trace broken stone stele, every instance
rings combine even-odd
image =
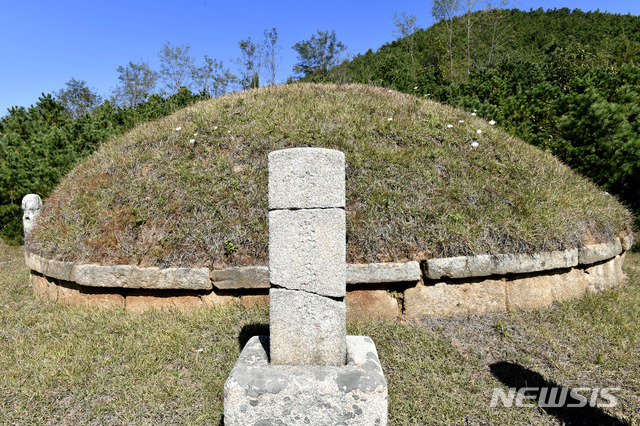
[[[270,292],[270,336],[254,336],[246,344],[224,387],[224,421],[226,425],[387,425],[387,386],[374,343],[368,336],[346,336],[346,281],[345,156],[339,151],[317,148],[293,148],[269,153],[269,262]]]

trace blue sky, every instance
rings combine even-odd
[[[130,62],[147,61],[153,69],[159,69],[157,54],[167,41],[175,46],[189,44],[197,61],[202,61],[204,55],[220,60],[234,70],[231,60],[239,56],[238,41],[251,37],[253,41],[263,40],[263,30],[277,27],[282,48],[278,79],[283,82],[289,76],[296,61],[296,52],[290,47],[297,42],[308,39],[318,30],[333,30],[352,54],[365,53],[369,48],[374,50],[393,39],[393,14],[404,12],[416,14],[420,28],[432,25],[430,0],[378,1],[325,0],[319,3],[300,1],[255,1],[183,0],[179,1],[101,0],[0,0],[0,116],[5,115],[10,106],[28,106],[34,104],[42,92],[49,93],[61,89],[72,77],[84,81],[100,95],[108,96],[117,83],[117,67]],[[596,10],[627,14],[640,15],[640,0],[522,0],[515,6],[523,10],[567,7],[571,9]]]

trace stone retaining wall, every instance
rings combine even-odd
[[[347,317],[351,319],[445,316],[544,308],[554,302],[579,297],[588,292],[599,292],[619,286],[625,277],[621,269],[626,250],[632,247],[633,235],[629,234],[610,243],[589,245],[580,249],[532,254],[502,254],[430,259],[422,262],[359,264],[347,264],[347,293],[346,297]],[[31,270],[33,291],[43,299],[63,304],[128,310],[138,312],[153,308],[182,310],[238,302],[248,306],[267,303],[270,284],[268,266],[236,267],[212,271],[206,268],[142,268],[130,265],[108,266],[70,263],[47,259],[27,252],[24,259]]]

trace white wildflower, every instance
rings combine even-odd
[[[475,141],[471,143],[471,145],[474,149],[475,148],[479,146],[479,143]]]
[[[477,134],[482,134],[482,130],[478,129],[477,131],[476,129]]]
[[[454,126],[450,124],[447,125],[448,128],[452,128]]]
[[[474,112],[475,113],[471,113],[471,116],[475,116],[478,115]]]
[[[214,126],[214,128],[212,129],[217,130],[218,128],[218,126]]]
[[[190,141],[189,142],[193,144],[194,142],[195,144],[195,139],[190,139]]]
[[[388,121],[392,121],[393,119],[394,118],[390,117],[386,120]]]
[[[418,86],[416,86],[415,85],[414,90],[418,90]]]
[[[230,131],[229,129],[227,133],[231,133],[231,129]]]
[[[493,120],[492,120],[490,121],[489,122],[490,125],[494,125],[497,123]]]
[[[178,127],[174,130],[179,131],[183,128],[180,126]]]
[[[391,93],[394,91],[390,89],[389,88],[388,92]]]
[[[194,132],[194,136],[197,136],[198,135],[197,131],[195,134]]]
[[[459,123],[464,123],[464,120],[459,120]]]

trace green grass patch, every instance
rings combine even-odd
[[[268,310],[234,306],[186,313],[151,312],[140,315],[119,311],[99,311],[43,303],[32,296],[21,247],[0,246],[0,377],[0,424],[219,424],[223,410],[223,385],[244,343],[252,335],[268,331]],[[561,425],[559,418],[537,407],[525,408],[489,407],[493,387],[507,388],[491,372],[492,364],[508,362],[539,374],[546,380],[566,387],[619,387],[617,407],[600,409],[606,418],[640,425],[640,326],[637,320],[637,308],[640,304],[640,254],[632,253],[627,258],[628,284],[620,289],[559,304],[539,312],[501,314],[405,322],[349,322],[348,333],[370,335],[376,344],[389,387],[389,417],[391,425],[460,424],[530,424]]]
[[[555,158],[461,110],[384,89],[354,85],[347,86],[298,84],[263,88],[198,103],[161,120],[143,125],[107,144],[73,171],[47,201],[28,247],[31,252],[65,261],[152,266],[211,266],[266,264],[268,238],[267,225],[267,154],[273,150],[302,146],[338,149],[345,153],[347,164],[347,260],[352,263],[415,260],[433,257],[489,253],[523,253],[579,247],[588,243],[609,241],[630,229],[631,217],[626,209],[592,183],[572,172]]]

